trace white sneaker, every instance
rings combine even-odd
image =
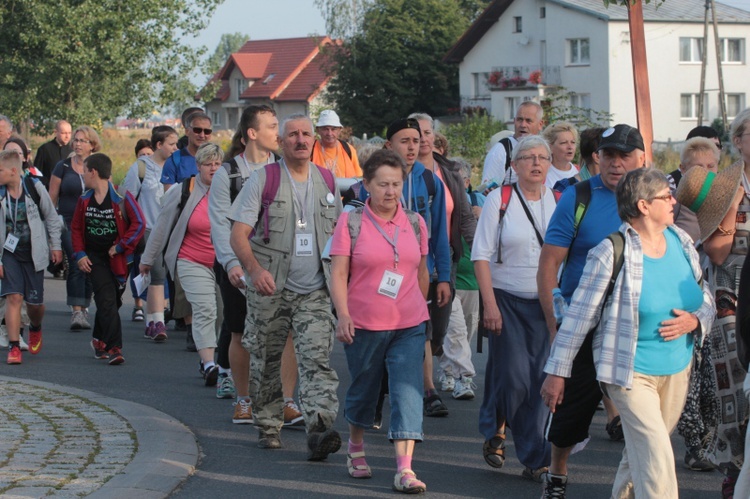
[[[472,400],[475,396],[474,389],[476,389],[476,386],[473,381],[473,377],[467,376],[461,376],[461,378],[455,380],[455,384],[454,389],[452,395],[454,399],[461,400]]]
[[[7,333],[6,327],[3,323],[0,326],[0,348],[8,348],[9,346],[9,341]]]
[[[20,336],[19,339],[19,344],[21,351],[28,351],[28,345],[24,340],[23,336]]]
[[[455,380],[452,375],[447,375],[444,371],[439,375],[438,381],[441,385],[441,391],[446,392],[451,392],[454,390]]]

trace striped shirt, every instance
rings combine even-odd
[[[630,224],[624,222],[619,229],[625,236],[624,265],[616,281],[609,301],[601,307],[612,272],[614,256],[612,243],[606,238],[589,252],[580,282],[572,297],[571,303],[551,348],[550,355],[544,369],[546,373],[563,377],[570,377],[574,359],[589,331],[596,326],[593,342],[593,355],[599,381],[630,389],[632,385],[638,330],[638,306],[641,293],[643,270],[643,251],[640,237]],[[693,312],[701,324],[694,334],[699,334],[702,339],[710,329],[715,313],[714,300],[707,283],[703,282],[703,302],[700,308]],[[699,281],[702,276],[698,255],[689,236],[675,225],[668,227],[679,237],[684,253],[690,264],[695,280]]]

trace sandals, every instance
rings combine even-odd
[[[610,439],[613,441],[620,441],[624,439],[624,435],[622,427],[621,420],[620,416],[618,415],[610,422],[605,427]]]
[[[348,473],[352,478],[363,479],[371,478],[372,474],[369,465],[366,464],[364,452],[355,452],[347,455],[347,461]]]
[[[406,468],[396,473],[394,479],[393,490],[409,494],[418,494],[426,492],[426,486],[423,481],[418,480],[414,472],[411,469]]]
[[[505,448],[505,433],[498,433],[492,438],[484,442],[483,447],[483,457],[488,465],[494,468],[502,468],[504,464],[505,460],[504,452]]]

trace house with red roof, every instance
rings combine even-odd
[[[206,108],[215,129],[235,129],[244,108],[250,105],[268,105],[274,108],[280,118],[295,113],[309,114],[311,107],[320,105],[321,94],[330,79],[325,69],[328,60],[325,48],[335,43],[328,37],[308,37],[268,40],[252,40],[245,43],[238,52],[232,54],[220,71],[213,76],[209,83],[216,83],[218,87],[215,97],[206,103]]]

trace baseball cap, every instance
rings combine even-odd
[[[619,124],[606,130],[602,133],[602,137],[597,151],[610,148],[619,150],[625,152],[630,152],[636,149],[645,150],[643,139],[638,129],[625,124]]]
[[[404,129],[414,129],[418,131],[420,136],[422,135],[418,120],[411,118],[403,118],[394,121],[388,126],[386,136],[387,140],[389,140],[398,132]]]

